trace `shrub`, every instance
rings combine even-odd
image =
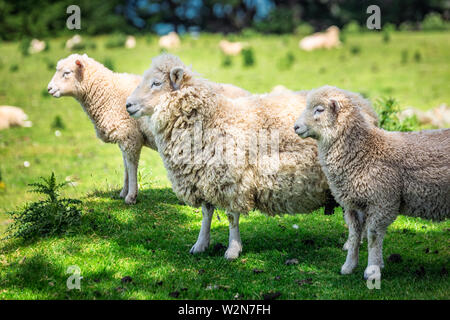
[[[241,51],[241,53],[243,57],[243,64],[245,67],[249,67],[254,65],[255,64],[255,60],[254,55],[252,48],[246,48]]]
[[[402,121],[398,118],[398,113],[401,111],[397,102],[394,98],[381,98],[376,102],[375,108],[379,116],[379,121],[380,127],[386,130],[391,131],[413,131],[419,129],[419,123],[416,117],[411,117],[406,119]]]
[[[65,125],[60,115],[56,115],[54,119],[51,124],[51,128],[54,129],[62,130],[65,129]]]
[[[254,29],[252,28],[244,28],[241,32],[241,36],[244,38],[251,38],[256,37],[260,34]]]
[[[280,59],[278,63],[278,65],[279,69],[283,70],[287,70],[291,69],[295,61],[295,56],[291,53],[293,52],[287,52],[287,54]]]
[[[348,33],[358,33],[362,31],[363,30],[360,26],[358,22],[354,20],[353,20],[344,26],[343,31],[343,32]]]
[[[231,57],[227,55],[223,55],[222,60],[222,67],[231,67],[232,65],[232,59]]]
[[[10,67],[10,71],[13,72],[17,72],[19,69],[19,65],[17,64],[12,64]]]
[[[0,168],[0,191],[2,191],[6,189],[6,186],[2,179],[2,175],[1,170]]]
[[[421,53],[418,51],[417,50],[414,54],[414,59],[416,62],[420,62],[422,58]]]
[[[31,39],[29,38],[23,38],[19,43],[19,51],[21,52],[22,56],[29,56],[29,50],[31,42]]]
[[[105,47],[108,48],[117,48],[124,47],[126,42],[126,35],[121,33],[116,33],[109,37],[105,44]]]
[[[63,198],[59,199],[59,190],[67,184],[66,182],[62,183],[57,183],[53,171],[51,175],[48,179],[41,177],[42,182],[28,184],[34,188],[29,191],[48,196],[45,200],[29,203],[24,206],[22,210],[6,213],[12,217],[13,222],[8,226],[6,239],[13,238],[21,238],[25,240],[32,239],[40,236],[42,237],[61,234],[69,230],[69,228],[80,224],[82,213],[80,207],[81,201],[76,199]]]
[[[411,31],[415,30],[415,27],[413,23],[407,21],[402,23],[401,23],[399,27],[399,30],[402,31]]]
[[[409,50],[405,49],[403,51],[402,49],[401,58],[401,62],[402,64],[406,64],[408,61],[408,51]]]
[[[354,45],[356,46],[352,46],[350,49],[351,54],[356,55],[358,55],[361,51],[361,50],[360,46]]]
[[[114,61],[111,58],[107,57],[106,57],[103,63],[105,67],[113,71],[115,71]]]
[[[295,34],[302,36],[306,36],[311,34],[314,32],[314,28],[309,24],[305,22],[297,26],[295,30]]]
[[[422,23],[422,29],[426,31],[438,31],[449,30],[450,28],[450,23],[446,21],[443,20],[440,14],[434,12],[426,15]]]
[[[390,33],[387,31],[383,31],[383,42],[387,43],[390,42]]]

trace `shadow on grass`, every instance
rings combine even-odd
[[[231,299],[237,291],[245,298],[254,299],[261,298],[261,293],[272,288],[285,292],[299,292],[293,297],[302,298],[324,297],[320,285],[339,297],[352,298],[350,291],[360,288],[354,298],[369,297],[362,276],[367,259],[367,244],[361,247],[360,265],[352,276],[339,276],[339,270],[346,257],[341,249],[347,234],[342,217],[338,214],[331,217],[316,213],[310,215],[276,218],[255,214],[242,218],[240,226],[244,249],[240,258],[233,262],[226,261],[223,256],[228,240],[228,228],[225,222],[214,226],[211,233],[211,244],[204,254],[190,255],[188,251],[196,239],[200,228],[201,213],[179,203],[174,193],[168,188],[142,190],[140,194],[140,200],[135,206],[127,206],[121,199],[105,201],[113,192],[93,193],[84,200],[85,213],[82,226],[74,232],[61,237],[43,239],[42,243],[24,245],[14,241],[9,243],[8,252],[31,246],[25,261],[21,263],[19,258],[8,266],[0,280],[0,286],[5,289],[29,292],[41,298],[74,299],[121,299],[150,297],[158,299],[170,298],[169,293],[179,292],[181,298],[204,298]],[[415,290],[433,290],[428,287],[442,285],[441,267],[449,262],[444,250],[436,254],[423,252],[424,248],[447,236],[440,231],[417,231],[389,230],[385,248],[386,267],[383,274],[397,291],[392,297],[398,297],[409,286]],[[67,277],[66,268],[73,264],[82,266],[83,290],[67,291],[66,284]],[[387,261],[389,254],[401,252],[402,261],[397,263]],[[296,280],[306,278],[313,278],[313,285],[298,286]],[[285,260],[296,257],[300,263],[296,266],[285,266]],[[223,290],[209,291],[208,286],[216,284],[222,285]],[[129,283],[120,282],[123,276],[130,276],[133,280]],[[390,292],[384,291],[378,297],[389,297]],[[264,274],[255,274],[254,268],[262,269]],[[291,228],[294,222],[299,225],[299,229]],[[282,281],[273,280],[280,274]]]

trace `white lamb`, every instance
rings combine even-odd
[[[166,35],[161,37],[159,40],[159,45],[161,48],[168,49],[172,49],[177,48],[179,47],[181,42],[179,37],[177,33],[175,32],[170,32],[170,33]]]

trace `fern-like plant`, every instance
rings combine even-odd
[[[28,203],[20,210],[6,213],[10,215],[13,222],[8,226],[6,239],[15,238],[32,239],[32,238],[55,235],[64,233],[71,227],[80,224],[82,213],[80,207],[81,201],[76,199],[63,198],[59,198],[60,195],[59,190],[63,188],[67,183],[58,183],[53,172],[49,178],[40,178],[43,181],[29,184],[32,188],[30,192],[46,195],[46,199],[36,202]]]
[[[390,97],[391,98],[382,98],[377,101],[376,108],[378,112],[380,123],[380,127],[386,130],[391,131],[403,131],[401,132],[417,130],[419,129],[419,124],[416,117],[411,117],[406,119],[402,121],[399,119],[398,114],[400,112],[400,108],[396,100]]]

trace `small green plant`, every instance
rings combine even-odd
[[[291,69],[295,61],[295,57],[292,52],[287,52],[286,55],[281,58],[278,63],[278,66],[280,70],[287,70]]]
[[[2,179],[2,175],[1,170],[0,168],[0,191],[2,191],[6,189],[6,186]]]
[[[401,58],[401,62],[402,64],[406,64],[408,61],[408,51],[409,50],[405,49],[403,51],[402,49]]]
[[[414,54],[414,60],[417,62],[421,62],[422,58],[421,53],[418,51],[417,50]]]
[[[363,31],[363,28],[361,28],[358,22],[354,20],[352,21],[351,21],[343,27],[343,32],[348,33],[358,33],[361,31]]]
[[[29,50],[31,42],[31,39],[27,38],[23,38],[19,43],[19,51],[21,52],[22,56],[28,56],[29,54]]]
[[[357,55],[361,52],[361,48],[358,46],[352,46],[350,49],[351,54],[353,55]]]
[[[54,119],[51,124],[51,128],[54,129],[62,130],[65,129],[65,125],[60,115],[56,115]]]
[[[389,43],[391,38],[390,33],[389,31],[385,31],[383,32],[383,36],[382,38],[384,43]]]
[[[223,55],[222,62],[222,67],[231,67],[233,62],[232,58],[231,57],[227,55]]]
[[[245,48],[247,49],[243,49],[241,53],[243,57],[243,65],[246,67],[250,67],[254,65],[255,65],[255,61],[254,54],[252,48]]]
[[[105,67],[113,71],[115,71],[115,67],[114,62],[111,58],[107,57],[106,57],[103,63]]]
[[[105,45],[106,48],[117,48],[124,47],[126,42],[126,35],[121,33],[116,33],[109,37],[106,42]]]
[[[12,64],[10,67],[10,71],[13,72],[17,72],[19,69],[19,65],[17,64]]]
[[[65,186],[67,182],[61,183],[57,183],[53,171],[49,178],[41,178],[42,182],[32,183],[28,185],[33,188],[29,191],[36,193],[45,195],[46,199],[39,201],[26,204],[23,209],[7,213],[13,221],[8,227],[5,239],[16,238],[21,238],[25,240],[36,238],[61,234],[69,230],[69,228],[80,224],[82,213],[80,208],[81,200],[66,198],[60,198],[59,190]]]
[[[419,124],[416,117],[412,117],[408,118],[402,121],[399,119],[398,115],[400,111],[400,108],[397,101],[393,98],[382,98],[377,101],[375,108],[377,110],[379,117],[379,123],[380,127],[386,130],[391,131],[403,131],[401,132],[417,130],[419,128]]]
[[[306,36],[311,34],[314,32],[314,28],[309,24],[305,22],[306,23],[302,23],[295,28],[295,34],[301,36]]]

